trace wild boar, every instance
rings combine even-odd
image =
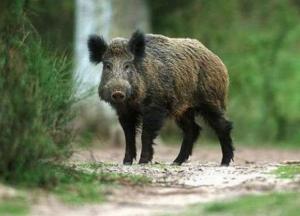
[[[136,156],[136,146],[135,141],[137,128],[141,128],[142,149],[139,163],[146,163],[151,162],[153,155],[153,141],[157,136],[166,118],[170,117],[174,119],[183,132],[183,139],[179,153],[173,164],[180,165],[187,160],[192,153],[193,145],[199,135],[201,128],[195,121],[195,116],[200,114],[215,132],[219,139],[223,156],[220,164],[228,166],[234,155],[231,135],[232,123],[225,117],[226,103],[229,81],[227,69],[219,57],[197,40],[186,38],[170,38],[162,35],[146,34],[136,30],[129,39],[121,38],[115,38],[108,44],[101,36],[91,35],[88,41],[88,45],[91,62],[97,64],[103,62],[103,70],[99,90],[99,97],[113,106],[117,114],[125,135],[126,147],[123,163],[131,165]]]

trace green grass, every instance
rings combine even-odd
[[[29,214],[29,210],[30,210],[28,201],[23,197],[14,197],[12,198],[0,199],[0,215],[7,216],[24,216]]]
[[[143,185],[148,184],[152,182],[151,178],[142,175],[134,174],[112,173],[105,173],[100,170],[105,167],[110,167],[117,166],[116,164],[102,163],[85,163],[87,164],[83,164],[79,165],[79,168],[86,169],[90,169],[97,173],[101,173],[100,174],[102,177],[102,181],[107,182],[117,182],[128,185],[128,184],[135,185]]]
[[[138,175],[126,174],[110,173],[99,171],[101,165],[97,166],[96,164],[87,164],[83,166],[90,167],[90,170],[66,167],[56,167],[54,171],[54,175],[56,178],[57,183],[54,187],[49,190],[54,193],[65,202],[70,204],[91,203],[97,203],[105,201],[105,196],[110,188],[122,185],[143,185],[149,183],[150,179],[144,176]]]
[[[105,201],[105,196],[110,188],[122,185],[143,185],[151,182],[149,178],[140,175],[124,174],[102,172],[98,170],[101,166],[100,164],[97,168],[97,164],[88,164],[83,165],[92,169],[88,171],[83,169],[73,168],[59,167],[56,171],[56,175],[54,175],[58,177],[58,182],[56,186],[51,190],[60,198],[65,202],[70,204],[91,203],[97,203]]]
[[[231,201],[216,202],[208,204],[199,204],[192,206],[185,212],[178,214],[185,216],[197,216],[201,215],[214,216],[241,216],[239,215],[248,216],[266,216],[264,215],[273,216],[298,216],[300,211],[300,193],[273,193],[266,195],[254,195],[242,197]]]
[[[72,174],[62,175],[61,183],[59,183],[52,189],[50,191],[57,195],[60,199],[66,203],[70,204],[91,203],[102,203],[105,199],[105,193],[104,186],[106,183],[101,182],[101,176],[97,176],[94,174],[90,174],[78,172],[73,172]]]
[[[275,174],[280,178],[286,178],[290,179],[295,177],[296,175],[300,175],[300,165],[283,165],[285,166],[281,166],[274,171]]]
[[[69,167],[70,166],[55,165],[45,163],[47,164],[41,164],[33,169],[19,175],[14,181],[4,182],[4,183],[12,185],[20,189],[32,189],[41,188],[58,196],[59,199],[69,204],[92,203],[99,203],[105,201],[105,196],[112,187],[123,185],[142,185],[150,183],[152,180],[145,176],[139,175],[116,173],[110,172],[110,173],[101,171],[101,167],[110,165],[92,163]]]
[[[103,176],[95,173],[89,173],[77,170],[73,168],[59,166],[54,168],[53,172],[53,176],[56,184],[52,187],[48,189],[55,194],[63,201],[70,204],[91,203],[97,203],[101,202],[105,200],[105,194],[104,185],[109,183],[103,180]]]

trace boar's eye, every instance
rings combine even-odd
[[[131,68],[131,64],[129,63],[125,63],[124,66],[124,70],[129,70]]]
[[[103,62],[103,69],[107,70],[111,70],[112,68],[112,64],[108,62]]]

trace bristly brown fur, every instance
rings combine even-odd
[[[204,103],[209,104],[221,110],[225,111],[226,105],[226,100],[228,84],[228,75],[226,67],[218,57],[197,40],[187,39],[176,39],[170,38],[160,35],[146,35],[146,55],[143,62],[143,65],[146,71],[142,73],[145,78],[148,91],[152,94],[156,95],[155,99],[170,102],[171,113],[179,117],[187,108],[198,107]]]

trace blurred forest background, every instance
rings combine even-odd
[[[276,143],[300,146],[300,96],[299,92],[300,74],[300,0],[187,0],[132,0],[128,1],[114,0],[102,0],[99,4],[110,2],[110,7],[118,9],[118,20],[112,20],[117,27],[105,37],[120,36],[129,36],[136,26],[124,23],[123,15],[127,17],[128,22],[134,22],[145,13],[146,17],[142,29],[148,32],[162,34],[172,37],[188,37],[198,39],[223,59],[228,68],[231,81],[229,99],[228,115],[235,122],[234,136],[237,143]],[[59,157],[68,154],[68,146],[72,139],[72,133],[68,132],[71,120],[74,116],[72,107],[78,99],[74,95],[74,67],[79,59],[75,59],[76,1],[70,0],[0,0],[0,7],[0,96],[1,100],[0,115],[0,172],[31,164],[33,158]],[[107,134],[106,116],[91,124],[97,127],[97,133]],[[175,136],[178,132],[170,122],[164,132],[165,136]],[[137,2],[143,3],[143,10],[139,10]],[[207,139],[211,139],[211,134],[207,133]]]
[[[226,1],[218,0],[161,1],[157,0],[148,0],[151,13],[151,23],[153,32],[176,37],[190,37],[198,39],[220,56],[228,67],[231,82],[228,109],[230,118],[234,120],[234,136],[238,142],[258,143],[271,142],[285,142],[294,143],[299,145],[300,137],[299,129],[300,125],[300,97],[299,93],[300,71],[300,0],[267,0],[263,1],[231,0]]]

